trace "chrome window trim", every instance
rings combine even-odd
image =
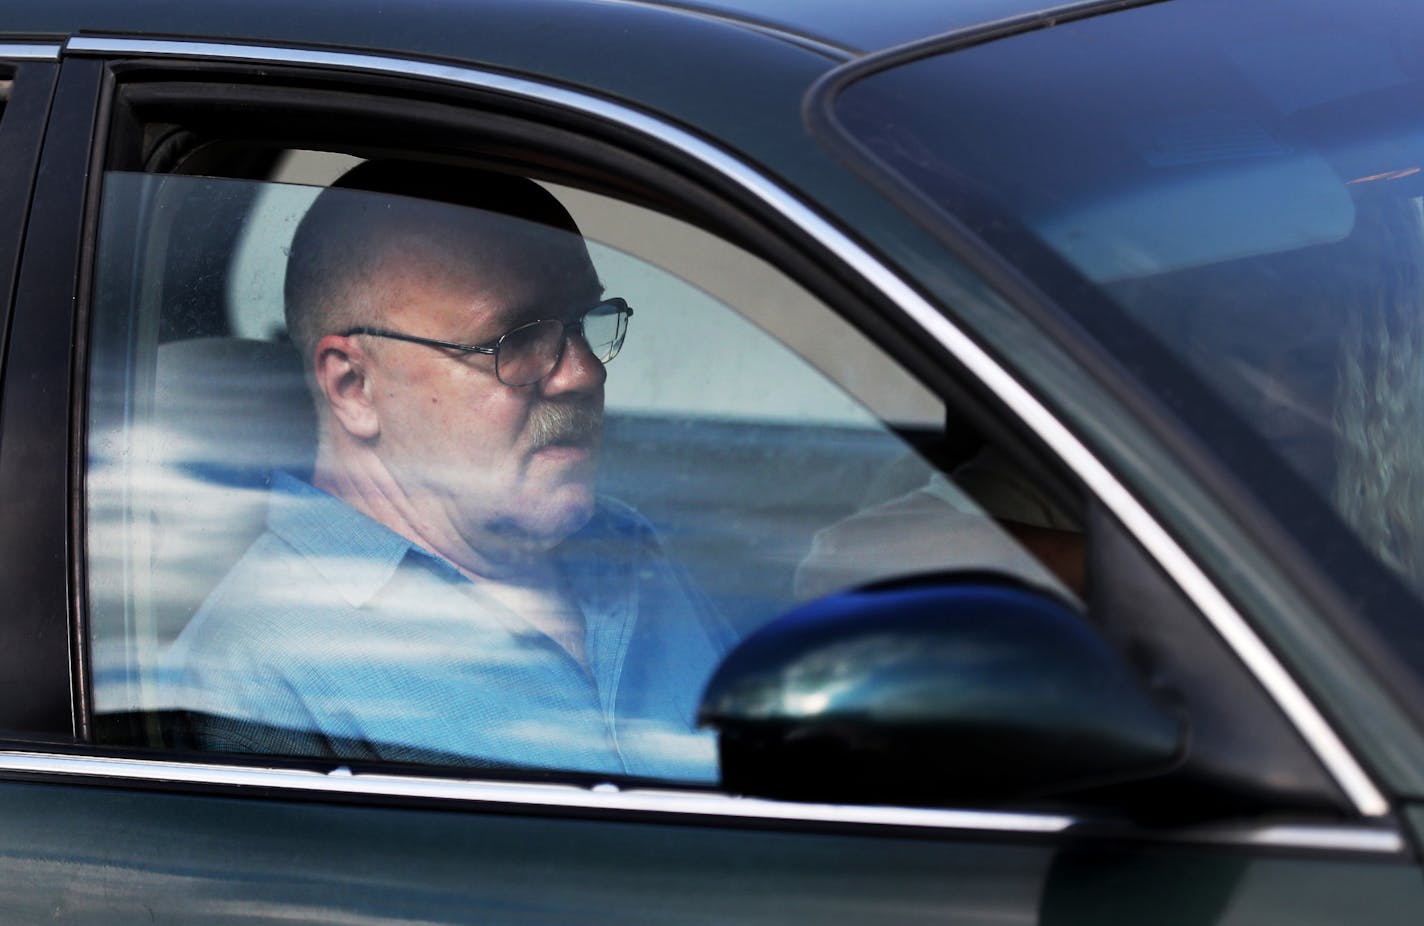
[[[62,46],[39,43],[0,43],[0,59],[9,60],[59,60]]]
[[[84,36],[69,39],[65,53],[201,58],[272,64],[294,64],[433,79],[547,103],[613,122],[672,147],[735,182],[812,237],[895,304],[992,391],[1093,491],[1207,618],[1282,709],[1362,817],[1379,818],[1389,813],[1388,801],[1297,683],[1229,601],[1167,532],[1087,447],[1008,371],[913,288],[818,213],[737,158],[707,140],[634,108],[584,93],[523,78],[443,63],[366,54],[248,45]]]
[[[51,754],[25,751],[0,751],[0,774],[34,775],[51,781],[55,776],[95,779],[273,790],[289,792],[425,799],[532,808],[555,808],[644,813],[656,816],[703,817],[1052,836],[1082,824],[1074,817],[1054,814],[799,803],[733,796],[711,792],[619,788],[611,784],[584,786],[356,773],[343,766],[328,771]],[[1399,856],[1407,850],[1403,837],[1394,830],[1363,826],[1326,826],[1277,824],[1148,830],[1084,827],[1085,834],[1173,843],[1297,849]]]
[[[577,785],[357,773],[342,765],[330,771],[246,766],[222,766],[198,763],[0,751],[0,771],[50,776],[58,775],[207,786],[233,786],[305,792],[314,794],[363,795],[481,803],[510,806],[640,812],[676,816],[702,816],[1034,833],[1059,833],[1073,824],[1073,818],[1058,815],[788,803],[707,792],[648,789],[621,789],[612,783],[583,787]]]
[[[1401,835],[1391,830],[1344,826],[1319,826],[1300,824],[1282,824],[1239,827],[1206,827],[1170,833],[1168,839],[1173,842],[1196,844],[1217,844],[1264,848],[1307,848],[1351,852],[1398,854],[1406,851],[1406,843]]]

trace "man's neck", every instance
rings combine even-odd
[[[548,551],[496,559],[478,554],[452,530],[429,529],[402,504],[400,495],[387,480],[318,462],[312,483],[425,550],[443,558],[485,593],[534,629],[551,638],[587,670],[584,619],[557,566],[556,558]]]
[[[322,453],[314,472],[313,484],[420,547],[446,560],[473,581],[501,580],[518,581],[521,575],[537,572],[550,557],[548,548],[522,547],[498,538],[492,531],[489,544],[473,544],[442,512],[413,504],[390,473],[374,458],[336,463]]]

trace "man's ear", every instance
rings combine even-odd
[[[354,338],[328,334],[317,343],[314,353],[314,376],[333,418],[348,434],[360,440],[374,439],[380,432],[379,416],[371,397],[371,391],[367,375],[368,359]]]

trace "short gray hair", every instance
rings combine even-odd
[[[582,238],[573,218],[552,194],[528,178],[459,166],[382,160],[359,164],[318,196],[297,227],[288,256],[284,289],[287,330],[309,368],[316,344],[324,335],[378,319],[357,317],[370,309],[362,303],[362,294],[373,291],[372,278],[396,240],[417,240],[434,252],[452,254],[462,241],[501,240],[503,253],[524,243],[532,246],[539,232]]]

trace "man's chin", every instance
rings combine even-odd
[[[540,521],[547,539],[551,541],[550,546],[555,546],[585,526],[593,516],[595,508],[595,496],[591,486],[569,494],[577,496],[570,498],[548,517]]]
[[[551,550],[587,524],[595,511],[595,495],[591,485],[565,485],[542,498],[531,502],[524,510],[510,512],[486,525],[486,530],[511,548],[511,552],[518,551],[526,555],[537,555]]]

